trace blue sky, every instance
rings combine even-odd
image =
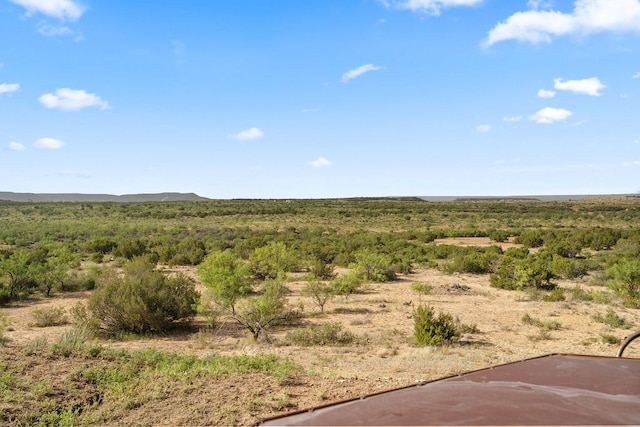
[[[640,193],[640,0],[191,0],[187,1],[29,0],[0,0],[0,191],[106,193],[194,192],[210,198],[305,198],[376,196],[510,195]]]

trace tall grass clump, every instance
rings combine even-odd
[[[342,345],[352,343],[355,339],[354,333],[344,330],[342,324],[338,322],[329,322],[317,325],[310,325],[304,328],[296,330],[287,334],[286,341],[290,342],[297,345],[306,346],[317,346]]]
[[[31,312],[36,321],[34,326],[41,327],[55,326],[62,325],[68,323],[68,320],[65,311],[64,307],[59,306],[55,307],[42,307],[36,308]]]

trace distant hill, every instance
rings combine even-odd
[[[19,202],[156,202],[179,201],[187,201],[208,200],[207,198],[201,197],[194,193],[177,193],[171,192],[148,194],[134,194],[120,195],[98,194],[62,193],[26,193],[0,192],[0,200]]]

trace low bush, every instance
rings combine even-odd
[[[293,331],[287,334],[286,341],[296,345],[307,346],[317,346],[342,345],[352,343],[356,337],[351,332],[343,330],[342,324],[338,322],[330,322],[317,325],[310,325],[304,328]]]
[[[133,262],[126,266],[124,277],[112,273],[98,286],[89,300],[88,307],[91,317],[99,322],[102,328],[111,333],[118,332],[131,332],[135,333],[154,332],[162,332],[171,328],[177,322],[189,322],[196,312],[199,295],[195,289],[195,284],[193,280],[181,274],[170,277],[164,275],[160,272],[153,270],[153,266],[142,260]]]
[[[414,337],[418,345],[424,346],[428,345],[433,346],[442,345],[456,340],[461,334],[458,328],[457,322],[452,315],[442,312],[437,315],[431,306],[421,304],[415,308],[413,313],[414,325]]]
[[[40,327],[44,327],[62,325],[68,323],[68,321],[64,307],[57,306],[59,307],[46,307],[36,308],[31,312],[36,321],[34,326]]]
[[[598,313],[592,316],[593,320],[597,322],[602,323],[615,328],[627,329],[631,328],[632,324],[625,319],[617,315],[612,309],[608,309],[606,314],[604,315]]]
[[[603,334],[601,337],[603,342],[607,344],[616,345],[620,344],[621,343],[621,339],[613,335],[609,334]]]
[[[565,294],[563,289],[559,287],[556,287],[548,293],[547,294],[543,296],[543,301],[550,302],[556,302],[565,301],[566,299]]]
[[[522,322],[529,325],[539,327],[540,329],[548,331],[553,330],[557,330],[561,328],[561,323],[557,321],[553,320],[543,321],[539,319],[531,317],[528,313],[522,316]]]
[[[416,282],[411,284],[411,286],[413,290],[419,293],[426,295],[430,294],[432,290],[432,286],[428,283],[424,282]]]

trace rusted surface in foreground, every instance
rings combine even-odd
[[[561,425],[574,424],[609,425],[640,424],[640,359],[555,354],[525,360],[348,401],[264,421],[259,425]]]

